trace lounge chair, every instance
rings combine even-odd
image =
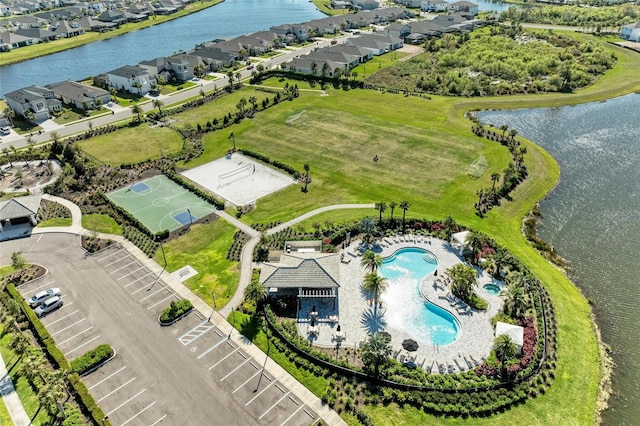
[[[468,355],[466,356],[464,356],[463,359],[467,364],[468,369],[472,369],[475,368],[476,365],[470,360]]]
[[[456,367],[455,363],[452,359],[448,359],[447,362],[447,369],[449,373],[453,373],[456,371]]]
[[[461,372],[464,371],[466,371],[468,368],[465,361],[461,358],[463,357],[459,357],[455,359],[454,360],[458,368]]]
[[[481,364],[481,358],[476,354],[470,354],[469,357],[470,360],[477,366]]]

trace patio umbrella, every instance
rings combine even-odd
[[[415,340],[411,339],[405,339],[402,344],[403,348],[408,351],[411,352],[417,351],[417,350],[419,346],[417,342]]]

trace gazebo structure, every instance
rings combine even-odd
[[[495,337],[502,335],[508,335],[518,347],[518,352],[521,353],[523,344],[523,340],[524,328],[520,326],[506,323],[498,321],[496,324]]]
[[[301,299],[308,298],[324,299],[332,302],[334,311],[336,307],[336,300],[340,283],[340,264],[339,255],[335,253],[324,253],[310,249],[306,244],[301,251],[294,251],[294,246],[290,244],[287,248],[288,253],[282,253],[278,261],[263,263],[261,273],[260,282],[267,287],[269,296],[273,297],[296,296],[298,301],[298,309],[300,309]]]
[[[462,256],[465,248],[467,244],[467,238],[470,232],[468,231],[461,231],[463,232],[454,233],[452,236],[451,241],[451,245],[459,249],[459,255]]]

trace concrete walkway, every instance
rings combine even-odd
[[[0,393],[6,406],[12,421],[15,426],[27,426],[32,424],[16,392],[1,354],[0,356]]]
[[[196,309],[205,315],[212,314],[212,320],[219,329],[248,354],[260,363],[266,358],[266,354],[245,337],[237,332],[226,320],[232,309],[240,303],[244,296],[244,289],[250,283],[252,269],[254,265],[252,258],[254,249],[260,239],[261,233],[223,211],[216,211],[218,216],[249,235],[251,238],[242,249],[240,282],[237,291],[227,305],[215,312],[211,312],[211,308],[174,276],[165,272],[163,268],[131,242],[121,236],[105,234],[97,234],[102,238],[110,239],[118,243],[133,255],[154,274],[158,276],[182,298],[190,300]],[[346,424],[335,411],[325,404],[285,370],[269,358],[266,363],[266,370],[278,380],[286,386],[311,409],[316,412],[328,425],[342,425]],[[82,228],[81,211],[77,205],[65,199],[45,194],[43,198],[63,205],[71,211],[72,219],[72,225],[68,227],[58,227],[34,228],[32,234],[57,233],[86,234],[91,232]],[[334,210],[351,209],[375,209],[375,204],[342,204],[323,207],[313,210],[298,217],[268,230],[267,234],[272,234],[321,213]]]

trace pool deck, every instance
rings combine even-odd
[[[340,286],[337,304],[319,299],[302,299],[298,322],[299,332],[314,344],[321,346],[351,348],[359,346],[370,332],[387,331],[392,337],[393,356],[402,361],[410,361],[417,366],[434,373],[459,372],[472,368],[489,354],[494,340],[494,330],[490,322],[491,317],[497,314],[502,305],[502,298],[497,295],[491,295],[482,290],[486,283],[493,283],[501,287],[505,285],[478,269],[479,275],[476,293],[488,302],[489,306],[485,312],[476,311],[453,297],[443,275],[453,265],[464,262],[458,255],[457,250],[445,241],[431,237],[407,235],[383,238],[372,248],[383,257],[388,257],[401,248],[416,247],[431,251],[438,259],[438,277],[431,274],[423,278],[420,284],[422,295],[436,305],[448,311],[456,318],[460,325],[456,341],[446,346],[437,346],[418,340],[420,346],[416,352],[408,352],[402,348],[403,339],[416,338],[403,330],[388,326],[385,319],[385,304],[375,310],[362,294],[361,285],[365,271],[360,265],[362,245],[356,241],[342,251],[343,259],[340,269]],[[309,315],[315,305],[317,315]],[[314,328],[310,325],[313,316]],[[337,332],[338,323],[342,331]]]

